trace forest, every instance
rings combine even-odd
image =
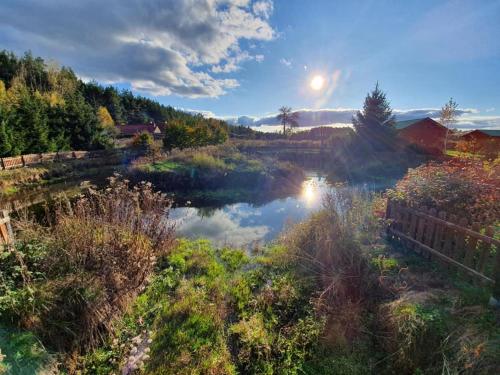
[[[173,120],[173,129],[170,133],[177,131],[189,137],[190,129],[206,129],[205,134],[205,139],[183,140],[185,144],[201,144],[209,138],[211,143],[226,140],[227,126],[222,120],[206,119],[200,115],[194,115],[134,94],[128,90],[118,90],[112,86],[104,87],[95,82],[84,82],[68,67],[60,67],[57,63],[33,56],[29,51],[20,57],[4,49],[0,54],[0,157],[34,153],[71,150],[88,150],[112,148],[117,131],[114,125],[127,124],[144,124],[152,122],[163,125]],[[206,135],[211,131],[216,133],[212,139]]]

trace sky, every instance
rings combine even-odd
[[[52,0],[1,0],[0,47],[21,54],[30,49],[35,55],[72,67],[80,78],[124,88],[178,108],[196,111],[248,125],[272,124],[278,108],[285,105],[301,111],[301,125],[315,125],[323,123],[346,124],[378,80],[399,119],[427,116],[437,117],[439,108],[452,96],[461,108],[458,128],[500,128],[500,0],[403,1],[375,0],[344,1],[326,0],[86,0],[74,1]],[[316,91],[310,86],[314,76],[320,76],[324,83]]]

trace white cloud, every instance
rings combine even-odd
[[[352,116],[356,113],[357,109],[343,108],[334,108],[332,109],[297,109],[299,116],[299,123],[300,127],[307,128],[324,125],[335,126],[351,126]],[[458,119],[455,127],[459,129],[493,128],[500,129],[500,116],[493,116],[481,115],[477,109],[471,108],[463,108],[458,110]],[[276,117],[278,113],[273,113],[262,117],[252,116],[224,117],[224,120],[233,125],[241,125],[255,127],[263,131],[276,131],[275,126],[280,124]],[[396,109],[393,111],[398,121],[408,120],[426,117],[430,117],[439,120],[440,108],[423,108],[421,109]]]
[[[290,68],[292,65],[292,61],[284,58],[281,58],[280,61],[280,63]]]
[[[271,1],[267,6],[245,0],[133,0],[129,1],[109,0],[104,6],[100,0],[72,1],[3,0],[0,4],[0,11],[3,20],[0,26],[0,45],[19,53],[30,50],[36,55],[57,59],[63,64],[70,66],[81,76],[107,82],[130,83],[133,89],[149,92],[154,95],[165,95],[174,94],[191,97],[216,96],[223,95],[227,90],[238,86],[237,80],[214,77],[212,73],[223,74],[238,70],[241,63],[251,60],[261,61],[262,57],[253,56],[241,48],[241,41],[270,41],[277,35],[267,19],[272,9]]]
[[[273,2],[269,0],[261,0],[263,1],[258,1],[253,4],[253,10],[254,14],[255,14],[266,19],[268,19],[272,13],[273,11]]]
[[[495,108],[493,107],[489,108],[488,108],[484,111],[487,112],[491,112],[495,111]]]

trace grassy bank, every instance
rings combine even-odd
[[[128,177],[134,181],[146,180],[151,182],[157,187],[165,191],[183,192],[187,190],[242,189],[249,191],[271,191],[298,188],[304,177],[303,170],[286,162],[280,162],[273,158],[267,157],[250,157],[241,153],[236,149],[224,144],[224,146],[213,146],[190,150],[178,151],[155,162],[145,163],[141,159],[129,169]]]

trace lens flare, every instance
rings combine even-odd
[[[313,77],[310,83],[310,85],[312,89],[317,91],[322,89],[324,85],[324,79],[321,75],[317,75]]]
[[[315,184],[310,180],[304,182],[302,188],[302,198],[304,202],[308,205],[310,205],[314,203],[317,197],[317,192],[318,194]]]

